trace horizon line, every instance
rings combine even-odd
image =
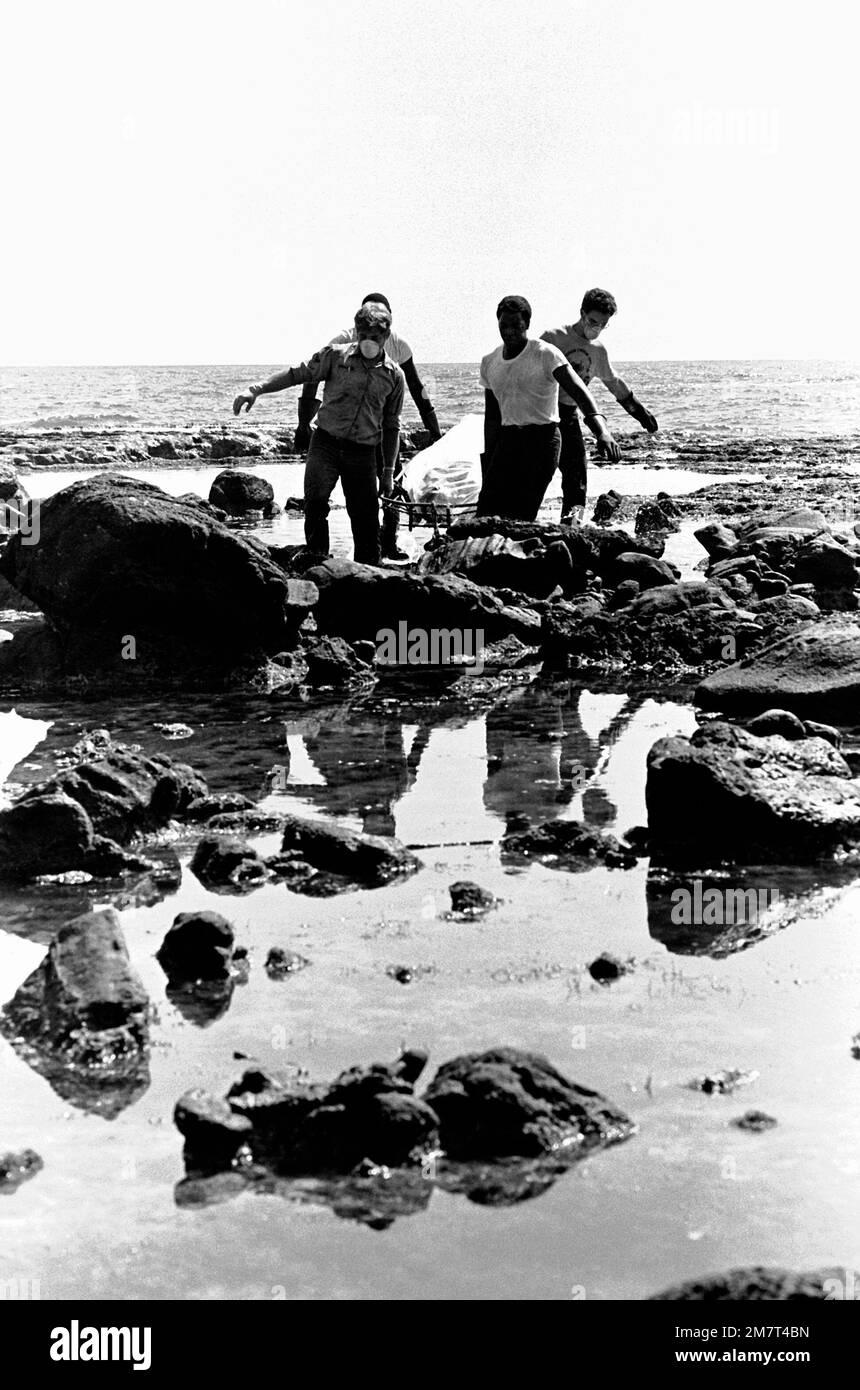
[[[56,368],[63,369],[108,368],[223,367],[276,365],[280,359],[242,361],[209,361],[109,362],[29,362],[0,363],[0,370],[43,369]],[[812,357],[776,356],[728,357],[642,357],[638,358],[618,356],[614,359],[620,363],[631,363],[751,362],[835,362],[851,364],[860,363],[860,358],[819,356]],[[421,358],[421,364],[425,366],[479,366],[481,359],[429,359]]]

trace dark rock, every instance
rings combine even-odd
[[[808,737],[817,737],[822,738],[831,743],[839,750],[842,746],[842,735],[839,729],[831,725],[822,723],[812,720],[805,720],[803,725],[805,733]]]
[[[415,856],[393,839],[358,834],[335,824],[305,820],[295,816],[287,816],[284,825],[283,852],[296,851],[299,858],[316,870],[340,876],[347,881],[346,886],[376,887],[416,872],[420,865]]]
[[[749,1110],[743,1115],[733,1120],[732,1124],[736,1127],[748,1131],[758,1133],[764,1132],[777,1126],[777,1120],[764,1112],[757,1110]]]
[[[459,881],[449,886],[449,891],[451,898],[452,912],[471,917],[483,915],[488,911],[497,906],[497,899],[492,894],[475,883],[467,881]]]
[[[615,490],[611,489],[607,492],[599,495],[595,503],[593,514],[593,524],[602,526],[608,524],[623,505],[624,498]]]
[[[171,983],[193,982],[199,980],[224,980],[229,978],[234,944],[234,930],[230,923],[217,913],[206,911],[181,913],[177,915],[156,956]]]
[[[88,814],[79,803],[64,795],[55,794],[29,797],[0,812],[0,877],[27,879],[37,874],[59,873],[80,867],[95,845],[94,829]]]
[[[709,523],[694,531],[695,537],[703,547],[711,559],[718,561],[732,557],[736,552],[738,545],[738,537],[735,532],[721,523]]]
[[[269,870],[255,849],[241,840],[227,835],[211,834],[204,837],[197,845],[190,866],[192,871],[205,886],[216,891],[248,892],[261,885],[269,876]]]
[[[802,738],[789,741],[776,734],[758,738],[750,732],[719,721],[697,730],[691,738],[675,737],[660,739],[648,753],[646,792],[650,841],[653,863],[697,864],[787,862],[809,863],[840,852],[860,841],[860,786],[841,754],[825,740]]]
[[[623,552],[616,557],[611,577],[614,582],[620,583],[626,580],[635,580],[642,591],[673,583],[679,579],[679,573],[675,567],[666,562],[649,556],[631,552]]]
[[[614,981],[629,972],[629,966],[612,954],[604,952],[589,964],[588,969],[590,974],[597,982],[605,984]]]
[[[676,510],[669,512],[666,501],[655,500],[643,502],[637,510],[634,526],[634,531],[637,536],[644,536],[651,535],[657,532],[673,532],[679,529],[676,519]]]
[[[421,576],[338,560],[331,560],[307,570],[307,578],[316,585],[320,596],[314,613],[320,633],[341,636],[351,643],[361,639],[377,642],[380,630],[397,634],[401,622],[427,633],[432,630],[465,633],[483,632],[484,641],[493,642],[511,633],[527,643],[535,638],[541,625],[537,614],[514,605],[505,605],[499,597],[456,574]]]
[[[33,1149],[26,1149],[18,1153],[8,1152],[0,1155],[0,1195],[12,1193],[24,1182],[36,1175],[44,1166],[41,1158]]]
[[[222,434],[211,438],[208,447],[208,456],[213,460],[227,459],[237,457],[259,457],[263,450],[259,442],[240,436],[229,436],[225,430]]]
[[[417,1082],[427,1064],[429,1054],[423,1049],[406,1049],[393,1065],[392,1069],[395,1075],[412,1086]]]
[[[214,1171],[229,1167],[242,1147],[251,1138],[253,1127],[249,1119],[233,1110],[226,1100],[220,1100],[197,1088],[186,1093],[177,1101],[174,1111],[174,1122],[186,1141],[185,1153],[187,1164],[192,1168],[204,1171]]]
[[[303,652],[308,668],[307,678],[312,685],[340,686],[367,675],[367,669],[359,660],[352,647],[341,637],[322,636],[306,639]]]
[[[559,583],[564,590],[572,586],[573,566],[569,550],[560,540],[547,542],[535,537],[517,541],[499,534],[475,538],[448,539],[439,547],[421,557],[418,567],[420,575],[459,573],[480,585],[509,589],[537,597],[546,597]]]
[[[311,963],[308,959],[295,952],[288,951],[281,947],[272,947],[268,952],[264,967],[270,978],[275,979],[281,979],[307,968]]]
[[[849,618],[836,616],[806,623],[759,651],[749,660],[736,663],[707,677],[696,691],[696,701],[705,708],[738,713],[773,707],[787,708],[803,716],[853,722],[860,699],[860,624]],[[804,599],[787,596],[767,603],[803,603]]]
[[[776,709],[772,709],[764,712],[750,720],[747,725],[748,732],[760,737],[777,734],[789,740],[793,740],[806,737],[808,733],[803,721],[789,711]]]
[[[24,545],[21,536],[13,536],[0,560],[0,570],[14,586],[38,604],[62,640],[67,669],[109,666],[128,675],[156,667],[170,672],[193,663],[233,668],[238,661],[294,647],[297,629],[315,600],[315,590],[304,581],[290,580],[269,557],[196,507],[181,503],[153,485],[118,476],[97,475],[73,484],[41,503],[39,545]],[[134,661],[127,639],[134,638]]]
[[[168,460],[175,460],[180,458],[174,442],[170,438],[166,438],[147,445],[146,451],[149,457]]]
[[[544,1057],[512,1048],[502,1048],[458,1057],[440,1067],[424,1097],[439,1119],[439,1140],[449,1158],[457,1160],[498,1160],[513,1156],[530,1157],[563,1151],[572,1156],[622,1140],[633,1134],[634,1127],[628,1117],[597,1093],[578,1086],[552,1067]]]
[[[413,971],[411,967],[401,965],[396,966],[391,966],[386,969],[386,975],[402,984],[407,984],[412,982],[413,978]]]
[[[529,862],[541,862],[552,868],[575,872],[585,872],[599,862],[611,868],[633,868],[637,862],[635,853],[609,833],[572,821],[550,821],[537,826],[505,835],[501,843],[502,863],[508,866],[519,866]]]
[[[250,811],[254,810],[254,802],[244,795],[236,793],[221,793],[198,797],[191,801],[185,810],[184,820],[194,822],[205,822],[217,815],[235,812]]]
[[[141,982],[131,966],[118,915],[111,907],[79,916],[62,926],[38,968],[25,980],[0,1016],[0,1028],[33,1068],[47,1077],[53,1087],[74,1103],[113,1116],[149,1084],[147,1068],[149,999]]]
[[[802,1273],[779,1268],[745,1267],[731,1270],[725,1273],[694,1279],[651,1296],[652,1300],[685,1301],[730,1301],[740,1303],[755,1301],[790,1301],[844,1298],[846,1289],[852,1290],[851,1297],[860,1298],[860,1273],[842,1268],[831,1268]]]
[[[690,1088],[701,1091],[707,1094],[728,1094],[732,1092],[739,1086],[749,1084],[757,1079],[758,1073],[753,1071],[746,1071],[739,1069],[728,1069],[721,1072],[706,1075],[702,1077],[693,1079],[689,1084]]]
[[[252,474],[235,470],[224,470],[215,477],[210,489],[208,501],[231,516],[243,516],[252,511],[260,511],[266,516],[271,516],[274,509],[274,490],[269,482]]]

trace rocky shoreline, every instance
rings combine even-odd
[[[12,530],[0,556],[4,607],[30,613],[0,650],[0,693],[54,699],[75,695],[231,690],[261,695],[284,712],[307,701],[427,679],[431,671],[379,659],[381,630],[481,632],[481,670],[473,653],[441,664],[448,699],[474,700],[500,680],[525,683],[592,671],[655,692],[693,688],[701,719],[693,736],[657,740],[647,759],[647,822],[616,837],[580,821],[512,822],[501,844],[502,862],[522,868],[536,862],[573,874],[596,864],[620,873],[648,857],[662,887],[732,867],[740,877],[763,864],[812,864],[848,873],[860,850],[860,765],[842,744],[860,695],[860,525],[830,512],[827,484],[848,475],[825,465],[794,505],[800,487],[724,483],[688,498],[625,499],[608,492],[588,525],[520,524],[487,517],[453,526],[408,571],[375,568],[265,544],[241,527],[278,506],[269,486],[246,470],[265,446],[198,435],[188,445],[210,452],[182,457],[230,460],[207,498],[171,498],[155,485],[102,473],[74,483],[41,504],[38,545]],[[252,1065],[222,1098],[194,1088],[178,1099],[174,1120],[185,1141],[186,1175],[175,1192],[181,1206],[313,1180],[334,1211],[377,1227],[425,1207],[434,1183],[484,1205],[504,1205],[544,1191],[582,1155],[635,1135],[636,1120],[533,1054],[500,1046],[445,1062],[421,1097],[414,1090],[427,1054],[407,1050],[395,1063],[353,1068],[326,1084]],[[175,870],[157,850],[165,830],[192,849],[189,871],[210,890],[239,899],[272,881],[302,895],[325,897],[402,882],[421,867],[416,853],[392,839],[297,815],[270,815],[240,793],[214,795],[194,766],[144,755],[107,737],[0,812],[0,877],[23,888],[43,878],[99,883],[110,900],[144,890],[155,903],[175,889]],[[2,1012],[0,1027],[20,1056],[73,1104],[111,1118],[147,1087],[152,1003],[131,966],[118,915],[109,907],[70,919],[54,936],[46,958]],[[218,1017],[249,966],[229,919],[205,913],[177,917],[157,953],[172,994],[192,1016]],[[825,1277],[752,1269],[668,1290],[660,1298],[743,1297],[825,1297]],[[664,557],[667,538],[692,517],[701,518],[702,578],[686,579]],[[454,916],[466,920],[493,910],[493,898],[476,884],[453,884]],[[9,1155],[7,1188],[38,1172],[36,1157]],[[608,985],[631,967],[607,955],[594,963],[593,980]],[[4,469],[4,501],[26,503],[26,478]],[[28,466],[81,468],[44,452]],[[257,847],[263,832],[281,837],[274,854]],[[303,967],[275,956],[273,972]]]

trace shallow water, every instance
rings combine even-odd
[[[396,684],[343,703],[280,710],[272,701],[178,700],[169,706],[21,706],[21,718],[54,722],[13,775],[12,788],[43,778],[83,729],[109,725],[115,737],[186,758],[206,774],[213,789],[259,794],[267,768],[289,766],[287,789],[267,800],[396,834],[419,849],[423,870],[405,884],[318,901],[270,885],[242,898],[210,894],[186,868],[194,836],[177,844],[183,864],[182,888],[160,903],[121,911],[131,956],[156,1005],[149,1087],[113,1121],[74,1107],[0,1041],[4,1149],[34,1145],[45,1160],[45,1170],[0,1204],[0,1278],[39,1278],[43,1298],[567,1298],[580,1286],[588,1299],[640,1298],[676,1280],[735,1264],[850,1264],[860,1257],[854,1192],[860,1140],[860,1066],[850,1055],[860,981],[854,942],[860,887],[834,888],[802,875],[780,905],[788,925],[723,958],[693,953],[715,943],[670,939],[661,897],[644,868],[569,874],[538,865],[510,873],[501,862],[498,843],[509,814],[579,816],[583,799],[571,789],[570,767],[584,769],[586,814],[619,832],[644,819],[644,757],[657,735],[693,729],[692,708],[611,689],[565,683],[481,691],[471,682],[467,701],[447,687],[408,692]],[[183,1176],[182,1142],[170,1119],[177,1095],[198,1084],[221,1092],[241,1070],[236,1051],[276,1066],[293,1061],[322,1079],[351,1064],[394,1057],[403,1043],[430,1047],[432,1070],[456,1053],[504,1043],[541,1051],[573,1078],[610,1096],[638,1122],[639,1135],[578,1165],[538,1198],[510,1207],[484,1207],[436,1189],[426,1210],[380,1230],[337,1217],[320,1201],[247,1193],[211,1206],[177,1206],[173,1189]],[[224,912],[251,953],[251,976],[221,1016],[200,1028],[170,1003],[154,953],[176,913],[201,906]],[[0,995],[5,1000],[38,962],[57,923],[105,897],[56,885],[1,900]],[[481,922],[447,921],[448,884],[474,878],[505,901]],[[685,1087],[693,1076],[728,1067],[758,1070],[760,1079],[731,1096],[705,1095]],[[636,960],[634,971],[609,988],[594,984],[583,968],[602,949]],[[312,965],[281,983],[270,980],[261,966],[274,943],[299,951]],[[728,1122],[752,1105],[778,1117],[779,1127],[761,1136],[733,1129]],[[193,737],[172,742],[152,726],[169,720],[187,722]],[[403,986],[385,972],[398,963],[412,967],[413,981]]]

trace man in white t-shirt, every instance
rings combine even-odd
[[[441,432],[433,405],[419,376],[409,344],[392,329],[384,345],[385,354],[403,371],[409,391],[433,443],[441,437]],[[302,392],[298,402],[299,423],[295,434],[294,446],[297,452],[306,452],[310,441],[310,426],[318,408],[316,398],[317,384],[309,381]],[[408,556],[397,547],[399,515],[395,507],[383,505],[381,540],[383,558],[406,560]],[[356,342],[355,331],[353,327],[343,330],[330,340],[329,346]],[[391,307],[386,297],[380,293],[373,293],[365,296],[361,304],[380,304],[391,314]],[[395,466],[394,492],[401,486],[402,470],[398,456]]]
[[[590,392],[569,365],[561,350],[545,342],[527,337],[532,307],[521,295],[503,297],[496,310],[502,346],[482,359],[480,379],[485,391],[485,452],[482,459],[483,481],[476,514],[534,521],[559,460],[560,446],[558,399],[560,385],[582,411],[588,426],[598,441],[600,455],[616,461],[621,454]]]

